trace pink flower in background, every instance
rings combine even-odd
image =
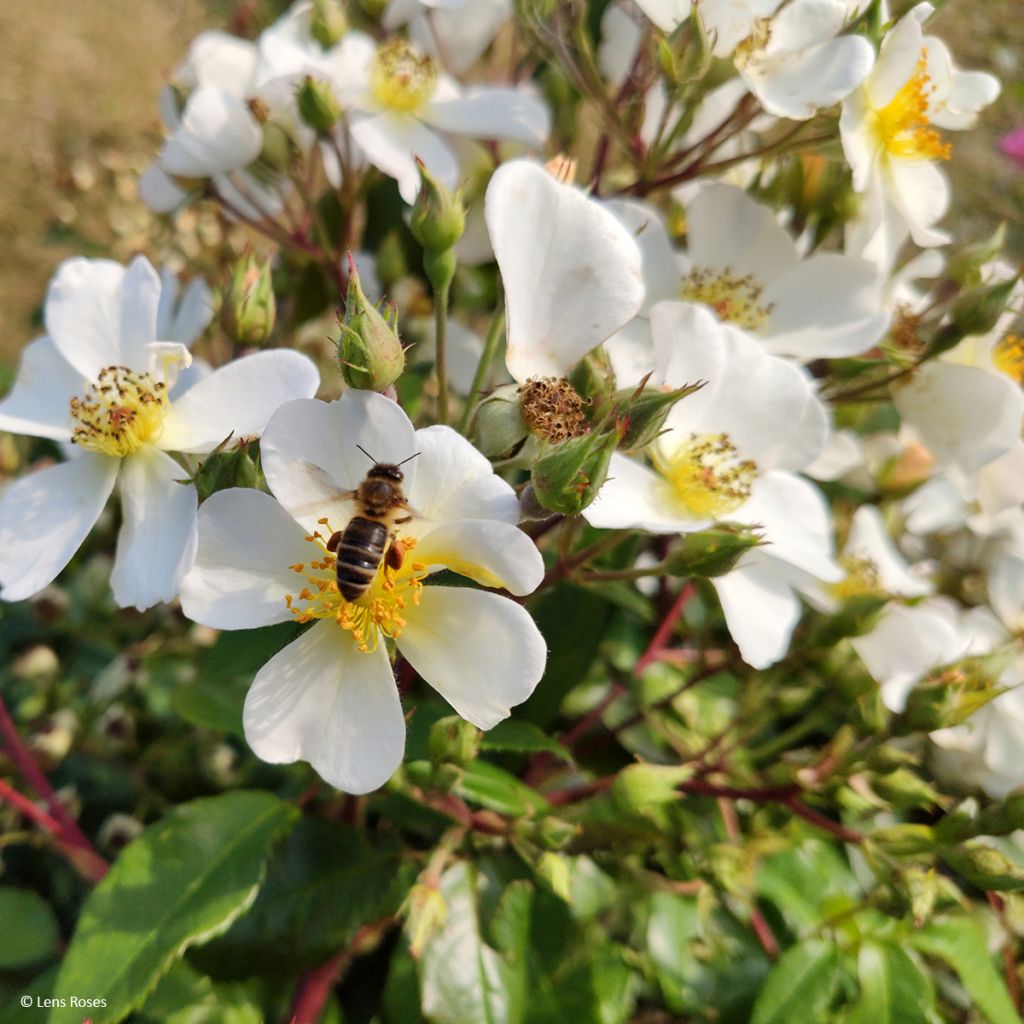
[[[1024,124],[1014,129],[1002,138],[1000,145],[1001,151],[1012,159],[1024,170]]]

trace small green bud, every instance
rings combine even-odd
[[[374,20],[378,19],[382,16],[388,5],[389,0],[359,0],[359,6],[368,17]]]
[[[263,481],[257,453],[251,451],[255,446],[248,440],[244,439],[231,446],[233,436],[229,435],[202,461],[191,480],[202,501],[218,491],[233,487],[259,487]]]
[[[344,379],[351,387],[381,392],[395,382],[404,370],[405,356],[397,331],[397,311],[394,306],[378,308],[371,304],[363,292],[354,260],[350,252],[348,256],[349,272],[349,285],[344,315],[339,324],[341,333],[337,343],[340,370]]]
[[[615,417],[619,424],[622,437],[619,448],[628,452],[643,448],[650,443],[663,432],[665,422],[672,408],[677,402],[703,387],[703,382],[674,389],[642,386],[617,392],[612,399],[616,407]]]
[[[1006,223],[1002,222],[989,237],[972,243],[964,247],[951,258],[948,265],[949,276],[963,287],[974,287],[982,283],[982,269],[1000,254],[1004,246],[1006,234]]]
[[[395,229],[388,232],[381,241],[377,253],[377,274],[383,286],[388,289],[392,289],[397,282],[408,274],[408,266],[400,232]]]
[[[417,159],[416,163],[420,175],[421,187],[411,213],[410,226],[413,235],[427,252],[444,252],[451,249],[463,235],[465,224],[465,211],[460,188],[454,192],[432,175],[421,160]]]
[[[222,301],[220,313],[221,326],[232,340],[245,345],[260,345],[267,341],[273,332],[276,316],[276,306],[269,259],[257,257],[253,252],[246,252],[236,263],[230,283]]]
[[[873,780],[873,787],[880,796],[896,808],[921,807],[935,806],[943,802],[942,796],[916,773],[908,769],[900,768],[885,775],[879,776]]]
[[[478,752],[481,740],[481,734],[478,728],[455,714],[440,719],[431,726],[428,736],[428,750],[431,760],[436,764],[453,764],[463,768],[472,761]]]
[[[613,430],[608,432],[595,431],[548,447],[537,460],[531,472],[531,480],[536,498],[545,509],[567,515],[577,515],[592,503],[606,480],[611,457],[619,442],[619,434]]]
[[[916,927],[920,927],[930,919],[934,910],[938,893],[938,876],[934,868],[924,869],[911,867],[904,874],[904,882],[911,905],[911,909]]]
[[[552,850],[560,850],[569,844],[581,831],[581,827],[577,824],[568,822],[560,818],[549,816],[539,821],[536,826],[535,835],[538,842],[545,847]]]
[[[255,162],[248,169],[261,182],[273,182],[279,175],[288,173],[300,153],[299,148],[287,127],[277,120],[262,119],[262,148]],[[259,102],[255,100],[250,103],[251,109]],[[260,113],[254,114],[260,121]]]
[[[436,297],[443,294],[450,286],[455,274],[458,260],[454,249],[440,250],[428,250],[424,251],[423,264],[424,270]]]
[[[1024,791],[1015,791],[1001,801],[986,808],[979,814],[977,824],[977,833],[996,836],[1007,835],[1024,827]]]
[[[911,691],[904,710],[894,725],[898,735],[918,731],[929,731],[961,724],[978,710],[1005,690],[996,685],[1006,663],[1006,656],[998,653],[992,655],[966,658],[937,672],[933,676],[919,684]]]
[[[981,832],[979,825],[979,809],[977,800],[969,798],[960,803],[935,824],[934,829],[936,837],[941,843],[956,843],[977,835]]]
[[[971,841],[958,846],[940,850],[942,860],[971,883],[982,890],[1011,891],[1024,889],[1024,870],[995,848],[979,841]]]
[[[594,417],[599,420],[613,409],[613,396],[616,386],[615,375],[609,358],[603,347],[598,347],[583,357],[571,371],[568,378],[569,382],[582,399],[591,402],[594,406]]]
[[[871,841],[882,847],[890,854],[896,856],[909,856],[931,852],[937,843],[932,829],[928,826],[916,824],[899,824],[876,830],[871,833]]]
[[[993,285],[979,285],[962,292],[953,305],[951,315],[954,326],[965,336],[986,334],[994,329],[999,319],[1006,310],[1008,300],[1019,279],[1018,275]]]
[[[570,902],[570,873],[569,862],[565,856],[551,851],[546,851],[539,857],[536,867],[537,876],[550,887],[553,893],[566,902]]]
[[[479,406],[475,419],[475,434],[476,446],[490,459],[506,459],[515,456],[526,441],[529,431],[522,416],[519,389],[514,383],[495,389]]]
[[[348,28],[348,21],[342,3],[338,0],[313,0],[312,8],[310,12],[310,34],[326,49],[332,47],[338,43]]]
[[[645,815],[668,803],[674,803],[680,799],[679,785],[692,777],[693,768],[685,765],[669,766],[642,763],[628,766],[620,770],[612,785],[611,794],[617,805],[624,811]]]
[[[341,107],[330,86],[325,82],[306,75],[297,92],[297,103],[300,114],[305,124],[315,131],[318,136],[325,137],[330,135],[341,115]]]
[[[412,886],[403,905],[402,910],[406,918],[406,929],[410,943],[410,952],[414,958],[418,959],[431,937],[443,927],[447,912],[447,905],[437,885],[420,882]]]
[[[677,576],[696,576],[711,578],[724,575],[733,570],[744,553],[764,542],[750,527],[741,524],[721,523],[713,527],[681,536],[678,544],[668,556],[666,573]]]

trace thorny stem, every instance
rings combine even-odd
[[[23,742],[1,696],[0,698],[0,738],[17,770],[44,801],[48,811],[48,825],[37,817],[32,817],[36,822],[46,828],[63,847],[76,868],[88,880],[95,883],[103,878],[109,866],[58,799],[52,787]],[[15,800],[11,799],[25,814],[31,816],[27,810]]]
[[[481,355],[475,371],[473,380],[462,411],[458,425],[458,429],[461,434],[466,435],[474,411],[482,395],[483,386],[490,366],[495,356],[504,326],[504,314],[499,296],[498,310],[492,319]]]

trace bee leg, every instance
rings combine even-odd
[[[412,520],[413,516],[411,514],[401,518],[394,520],[395,525],[400,525],[408,523]]]
[[[336,553],[343,535],[343,531],[335,531],[327,542],[326,547],[327,550],[332,553]]]

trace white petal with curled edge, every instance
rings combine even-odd
[[[114,599],[119,606],[144,610],[159,602],[168,602],[178,595],[183,578],[191,566],[196,550],[196,513],[198,498],[194,485],[181,482],[189,475],[178,463],[154,446],[148,445],[124,459],[120,483],[120,493],[124,522],[119,533],[111,583]]]
[[[506,139],[520,142],[528,146],[541,147],[547,139],[551,126],[551,116],[546,105],[535,92],[510,88],[472,87],[456,98],[430,104],[420,115],[423,121],[439,130],[481,139]]]
[[[457,161],[448,146],[436,132],[410,115],[384,114],[353,119],[350,130],[353,138],[370,163],[397,181],[400,194],[406,203],[413,204],[419,191],[420,179],[415,160],[418,156],[431,173],[443,184],[454,188],[459,174]]]
[[[405,723],[391,667],[383,643],[374,653],[362,654],[357,649],[351,635],[329,619],[316,624],[271,659],[257,674],[244,703],[243,724],[247,741],[259,758],[274,764],[307,760],[323,779],[340,790],[356,794],[369,793],[384,784],[401,763],[405,739]]]
[[[484,520],[459,520],[443,524],[422,534],[416,548],[406,557],[433,567],[443,566],[487,587],[503,588],[516,595],[530,594],[540,583],[544,574],[544,562],[532,539],[516,527],[506,523]]]
[[[166,142],[159,158],[160,166],[169,175],[191,178],[208,176],[245,167],[257,158],[262,148],[262,132],[260,126],[244,101],[214,87],[200,86],[190,95],[183,112],[180,125]]]
[[[732,517],[736,521],[763,528],[765,546],[757,549],[757,554],[764,559],[784,562],[825,581],[838,581],[845,575],[833,559],[832,526],[828,505],[820,491],[814,485],[790,473],[774,471],[758,477],[753,484],[750,497]]]
[[[834,254],[821,254],[802,262],[780,277],[765,290],[764,301],[773,307],[767,322],[759,333],[766,348],[772,353],[809,360],[820,358],[856,355],[873,346],[885,332],[890,317],[883,307],[880,278],[874,265],[865,260]]]
[[[794,242],[778,222],[774,211],[752,199],[744,190],[735,186],[715,184],[703,189],[686,207],[688,255],[695,266],[729,270],[738,275],[751,274],[761,286],[765,286],[797,262],[799,258]]]
[[[158,164],[152,164],[141,176],[138,183],[139,193],[144,203],[154,212],[159,214],[170,213],[185,202],[190,194],[177,185]]]
[[[69,403],[71,398],[82,394],[86,383],[80,373],[70,366],[57,349],[51,338],[44,336],[33,340],[23,351],[17,376],[12,388],[0,405],[0,430],[66,441],[71,437]]]
[[[919,367],[908,380],[892,386],[893,401],[902,419],[912,425],[939,464],[954,463],[969,473],[1012,448],[1019,439],[1024,400],[1019,388],[1011,379],[979,368],[931,361]]]
[[[121,460],[89,452],[79,458],[32,473],[9,484],[0,495],[0,598],[9,601],[23,600],[37,593],[54,580],[75,553],[101,513],[114,485]]]
[[[481,729],[489,729],[508,716],[511,708],[529,698],[543,674],[546,658],[546,644],[528,611],[512,601],[490,593],[459,588],[427,586],[423,589],[419,605],[407,609],[407,624],[397,639],[398,648],[419,675],[443,696],[458,714]]]
[[[271,350],[250,355],[227,364],[200,381],[173,404],[167,414],[159,444],[164,450],[203,453],[211,450],[231,434],[236,438],[260,435],[273,413],[283,404],[295,399],[313,397],[320,384],[319,374],[313,362],[302,354],[287,350]]]
[[[933,227],[948,211],[950,200],[950,186],[944,173],[932,163],[922,160],[905,160],[890,156],[888,162],[888,170],[893,202],[904,219],[915,244],[924,247],[944,244],[950,240],[949,234]]]
[[[286,621],[292,617],[286,606],[286,595],[295,593],[305,583],[289,566],[308,562],[319,550],[304,540],[305,532],[273,497],[249,488],[233,488],[213,494],[198,510],[199,541],[194,564],[181,586],[181,599],[184,612],[192,620],[217,629],[249,629]]]
[[[883,703],[894,712],[902,712],[915,682],[932,669],[948,663],[966,653],[951,619],[938,609],[922,606],[911,608],[889,605],[876,626],[868,635],[852,638],[851,643],[872,676],[880,685]]]
[[[792,634],[801,616],[800,600],[790,584],[770,561],[753,558],[749,563],[711,581],[717,591],[730,634],[739,648],[743,662],[757,669],[763,669],[780,660],[788,650]]]
[[[777,116],[797,120],[806,120],[814,116],[815,112],[842,100],[861,84],[869,72],[874,60],[874,49],[867,40],[859,36],[844,36],[802,52],[788,55],[758,70],[758,74],[748,74],[743,77],[767,111]]]
[[[373,392],[349,390],[333,403],[305,399],[284,404],[269,421],[261,439],[261,461],[270,489],[285,508],[307,528],[312,529],[320,516],[330,518],[332,529],[341,529],[353,513],[351,502],[339,499],[339,493],[355,489],[376,461],[398,464],[418,451],[415,431],[408,417],[396,403]],[[415,486],[418,457],[403,466],[406,494]],[[359,450],[359,445],[369,453],[370,459]]]
[[[451,428],[437,425],[416,431],[414,451],[421,453],[412,461],[416,464],[416,473],[410,484],[408,475],[405,492],[418,515],[432,521],[441,522],[462,519],[493,519],[512,524],[519,520],[518,500],[511,486],[494,473],[490,463],[472,444]]]
[[[120,335],[121,303],[121,286],[125,276],[125,267],[111,260],[93,260],[78,257],[63,261],[49,286],[44,309],[46,328],[60,354],[87,380],[95,381],[103,367],[125,364]]]
[[[578,360],[621,327],[638,312],[644,296],[640,252],[633,238],[611,213],[570,186],[558,183],[541,167],[527,161],[512,161],[497,169],[487,189],[485,207],[488,228],[505,287],[508,322],[506,363],[515,380],[524,381],[533,375],[564,375]]]
[[[638,462],[616,452],[612,456],[607,479],[595,500],[581,513],[592,526],[608,529],[638,528],[654,533],[667,534],[691,532],[709,526],[712,520],[698,519],[681,514],[680,507],[672,507],[669,500],[667,483],[657,473]]]

